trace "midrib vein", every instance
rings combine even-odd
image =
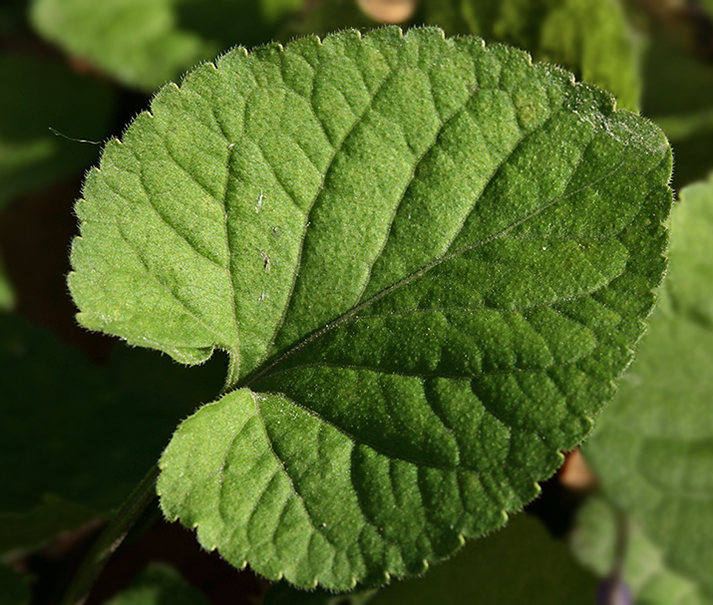
[[[273,369],[279,366],[282,362],[327,333],[349,321],[363,309],[421,277],[439,265],[466,252],[500,239],[512,230],[528,221],[554,205],[579,193],[595,185],[599,182],[611,176],[623,166],[623,159],[615,168],[590,182],[575,190],[556,197],[492,235],[465,246],[456,251],[442,255],[419,269],[349,310],[336,319],[301,340],[266,367],[247,376],[240,386],[249,387],[271,373]],[[564,188],[565,192],[577,169],[574,169]]]

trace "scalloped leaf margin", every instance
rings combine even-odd
[[[363,37],[353,31],[245,52],[239,48],[189,74],[181,87],[167,85],[118,141],[108,144],[100,168],[89,174],[80,204],[81,236],[74,241],[70,282],[83,324],[165,352],[184,363],[201,363],[218,347],[231,353],[230,392],[181,424],[162,458],[158,489],[165,515],[197,529],[200,543],[238,565],[306,587],[319,584],[336,590],[424,571],[429,562],[450,555],[467,537],[488,533],[539,492],[537,484],[561,463],[560,453],[582,440],[630,359],[664,270],[671,158],[668,142],[654,125],[632,113],[615,110],[610,96],[549,65],[533,65],[525,53],[472,38],[444,39],[441,30],[384,28]]]

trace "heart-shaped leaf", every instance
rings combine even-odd
[[[162,458],[158,488],[165,514],[197,529],[200,542],[238,566],[249,563],[265,576],[336,589],[424,571],[429,561],[451,554],[468,537],[491,531],[538,493],[537,481],[551,474],[567,450],[589,433],[593,416],[614,392],[614,382],[629,362],[663,272],[671,161],[669,145],[655,126],[632,113],[615,111],[610,96],[549,65],[533,65],[525,53],[472,38],[444,39],[441,30],[384,28],[363,38],[353,31],[245,52],[240,48],[192,72],[181,86],[166,86],[122,138],[107,145],[100,168],[90,173],[77,211],[83,225],[73,248],[70,284],[83,324],[165,352],[184,363],[201,363],[218,347],[231,355],[227,394],[182,423]]]

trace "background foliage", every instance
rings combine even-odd
[[[0,381],[1,439],[0,546],[6,566],[0,567],[0,603],[53,602],[82,550],[82,537],[93,532],[92,520],[109,515],[162,450],[177,422],[217,394],[226,363],[222,357],[189,371],[164,358],[77,330],[64,282],[69,242],[76,229],[71,209],[83,171],[97,161],[101,141],[121,133],[126,122],[147,105],[151,93],[165,81],[178,80],[189,67],[239,44],[249,46],[348,27],[372,27],[394,19],[406,26],[426,23],[442,27],[448,35],[472,33],[529,50],[536,59],[558,62],[582,78],[612,91],[621,106],[640,110],[659,124],[673,142],[676,165],[673,185],[680,190],[713,170],[713,39],[710,3],[691,3],[686,10],[664,0],[622,4],[614,0],[423,1],[396,14],[374,2],[345,0],[177,1],[14,0],[0,5],[0,205],[4,206],[0,221]],[[713,475],[712,388],[708,380],[712,273],[705,261],[711,240],[712,185],[700,183],[685,191],[674,216],[671,272],[650,331],[639,346],[641,355],[584,451],[596,471],[603,500],[590,500],[571,524],[572,501],[582,501],[553,480],[532,508],[559,535],[570,529],[576,556],[599,576],[623,575],[639,602],[713,603],[709,569],[713,568],[713,510],[710,479]],[[524,546],[546,546],[546,538],[508,540],[509,532],[543,530],[519,519],[501,533],[476,543],[420,581],[348,598],[392,602],[422,594],[454,593],[474,598],[516,588],[512,570],[528,590],[566,595],[572,577],[582,577],[576,589],[594,601],[593,581],[565,551],[535,553]],[[214,559],[204,560],[206,575],[197,578],[175,547],[145,556],[170,562],[213,603],[227,594],[263,595],[266,587],[254,578],[237,580]],[[152,568],[115,601],[125,604],[175,602],[186,580],[164,568]],[[94,597],[99,601],[120,590],[137,570],[126,572],[120,559]],[[276,586],[264,602],[292,603],[330,599],[328,595],[294,593]],[[518,566],[518,555],[564,570],[556,589],[532,566]],[[475,576],[498,552],[513,563]],[[152,531],[153,545],[176,540],[189,552],[193,542]],[[128,552],[152,551],[138,532]],[[629,549],[617,552],[622,527],[629,527]],[[547,603],[572,602],[571,596],[552,597]]]

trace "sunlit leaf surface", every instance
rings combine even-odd
[[[158,489],[165,514],[197,529],[200,542],[240,567],[249,561],[257,572],[304,586],[319,584],[336,589],[423,571],[429,562],[451,554],[468,537],[491,531],[538,493],[537,481],[551,475],[566,451],[589,433],[593,416],[614,392],[614,381],[628,364],[663,272],[671,161],[669,146],[657,127],[631,113],[614,111],[612,98],[550,65],[533,65],[525,53],[504,47],[485,47],[478,38],[444,39],[441,30],[385,28],[362,38],[355,31],[263,48],[249,55],[241,48],[193,71],[180,86],[166,86],[119,140],[107,145],[100,166],[89,174],[78,207],[82,235],[74,241],[69,282],[84,325],[166,353],[185,363],[202,363],[217,347],[231,355],[226,394],[181,424],[162,458]]]

